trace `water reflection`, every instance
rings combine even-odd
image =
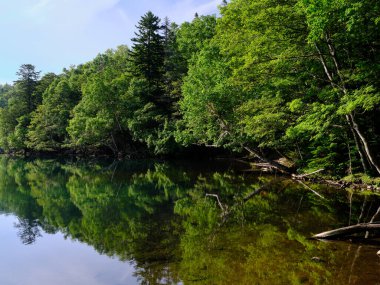
[[[32,244],[36,241],[37,237],[42,237],[38,222],[34,220],[31,220],[22,218],[18,218],[18,222],[14,224],[16,225],[15,226],[18,230],[18,235],[20,238],[22,243],[26,245],[28,245]]]
[[[195,165],[143,161],[127,162],[59,162],[55,160],[18,160],[1,157],[0,162],[0,212],[15,215],[18,221],[15,225],[22,243],[33,247],[44,233],[63,234],[65,238],[91,245],[98,253],[127,262],[133,262],[135,281],[141,284],[318,284],[375,284],[373,272],[379,270],[379,261],[376,256],[377,247],[369,245],[358,245],[346,242],[332,243],[319,242],[308,239],[312,234],[332,228],[359,221],[369,221],[379,205],[377,197],[347,192],[331,192],[326,187],[313,185],[313,189],[325,195],[328,199],[321,199],[318,195],[291,181],[267,176],[253,177],[203,163]],[[271,186],[247,200],[247,196],[262,185]],[[206,193],[218,195],[206,197]],[[108,284],[118,284],[116,280]]]

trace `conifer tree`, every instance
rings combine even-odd
[[[33,94],[37,86],[40,75],[40,71],[36,71],[35,66],[31,64],[24,64],[20,66],[20,70],[16,73],[19,78],[15,82],[16,87],[18,87],[18,91],[22,99],[26,101],[28,112],[30,112],[36,107],[34,101]]]
[[[149,10],[141,19],[136,27],[138,32],[135,32],[136,37],[131,40],[134,43],[131,55],[133,63],[133,69],[132,71],[135,76],[145,79],[148,85],[148,94],[145,94],[147,100],[157,102],[162,92],[161,84],[163,77],[164,51],[164,38],[160,33],[162,28],[160,24],[160,18],[156,16],[151,12]]]

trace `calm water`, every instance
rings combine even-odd
[[[253,175],[225,165],[206,162],[194,163],[138,161],[130,162],[59,162],[55,160],[15,160],[2,157],[0,164],[0,285],[66,284],[90,285],[152,284],[380,284],[380,259],[376,254],[380,247],[376,239],[371,243],[352,241],[321,242],[309,239],[313,234],[337,227],[370,220],[380,205],[379,197],[366,193],[356,194],[346,191],[330,190],[323,186],[311,185],[324,199],[297,183],[276,177]],[[244,202],[244,197],[262,185],[268,185],[267,190]],[[206,194],[217,194],[225,212],[224,216],[215,196],[206,198]]]

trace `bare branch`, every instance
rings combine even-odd
[[[313,171],[313,172],[300,175],[293,175],[291,176],[297,179],[301,179],[305,177],[307,177],[320,172],[324,171],[324,169],[319,169],[315,171]]]
[[[301,184],[307,189],[311,191],[319,197],[323,199],[327,199],[324,197],[316,191],[314,190],[303,182],[304,181],[299,180],[295,180]]]
[[[363,224],[359,224],[351,226],[341,228],[328,231],[317,234],[313,236],[313,238],[320,239],[335,239],[337,238],[347,236],[356,233],[364,232],[374,230],[379,230],[380,228],[380,223],[361,223]]]
[[[217,199],[219,206],[223,212],[224,214],[225,212],[226,211],[221,202],[218,195],[216,194],[206,194],[206,197],[215,197]]]

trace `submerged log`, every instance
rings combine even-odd
[[[355,225],[340,228],[320,233],[313,236],[313,238],[318,239],[336,239],[351,235],[352,234],[360,233],[369,231],[380,230],[380,223],[363,223]]]

